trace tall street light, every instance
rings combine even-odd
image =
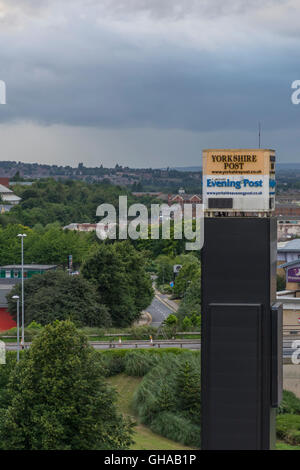
[[[20,336],[19,332],[20,328],[19,329],[20,324],[19,311],[19,296],[15,295],[11,298],[17,301],[17,362],[19,362],[19,358],[20,340]]]
[[[24,237],[28,236],[27,235],[23,233],[24,234],[18,234],[18,238],[19,236],[21,239],[21,260],[22,280],[22,338],[21,342],[22,348],[23,348],[25,344],[24,329]]]

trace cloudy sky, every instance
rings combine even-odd
[[[300,78],[300,0],[170,0],[0,0],[0,79],[7,83],[7,105],[0,105],[0,159],[77,165],[81,161],[88,165],[112,166],[116,163],[138,167],[188,166],[201,164],[201,149],[208,147],[256,147],[258,143],[258,120],[262,123],[262,147],[275,148],[280,162],[300,162],[300,106],[291,103],[291,83]]]

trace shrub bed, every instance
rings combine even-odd
[[[186,445],[200,447],[200,372],[200,354],[198,353],[185,351],[180,354],[161,356],[157,365],[151,368],[142,381],[134,396],[133,403],[133,408],[140,419],[143,423],[148,425],[152,430],[168,438]]]

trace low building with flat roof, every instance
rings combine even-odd
[[[0,331],[8,330],[16,325],[15,321],[8,311],[7,307],[8,305],[6,296],[9,294],[14,285],[20,283],[22,278],[22,265],[14,264],[16,265],[8,265],[0,266]],[[47,271],[56,269],[57,265],[28,264],[24,264],[24,279],[28,279],[32,278],[35,274],[42,274]]]
[[[21,280],[22,274],[22,265],[10,265],[0,266],[0,281],[7,283],[9,280],[17,282]],[[30,264],[24,264],[24,278],[30,278],[36,274],[42,274],[46,271],[53,270],[57,269],[57,265]]]

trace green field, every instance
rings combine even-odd
[[[286,443],[282,441],[278,441],[276,445],[276,449],[279,450],[300,450],[300,447],[298,446],[294,446],[287,444]]]
[[[137,423],[134,429],[135,431],[134,438],[135,444],[130,448],[134,450],[194,450],[191,448],[165,438],[152,432],[149,428],[138,422],[138,419],[134,416],[130,406],[135,389],[138,386],[142,379],[128,376],[124,374],[120,374],[118,375],[107,379],[110,385],[114,386],[118,392],[118,408],[123,414],[131,416]]]

